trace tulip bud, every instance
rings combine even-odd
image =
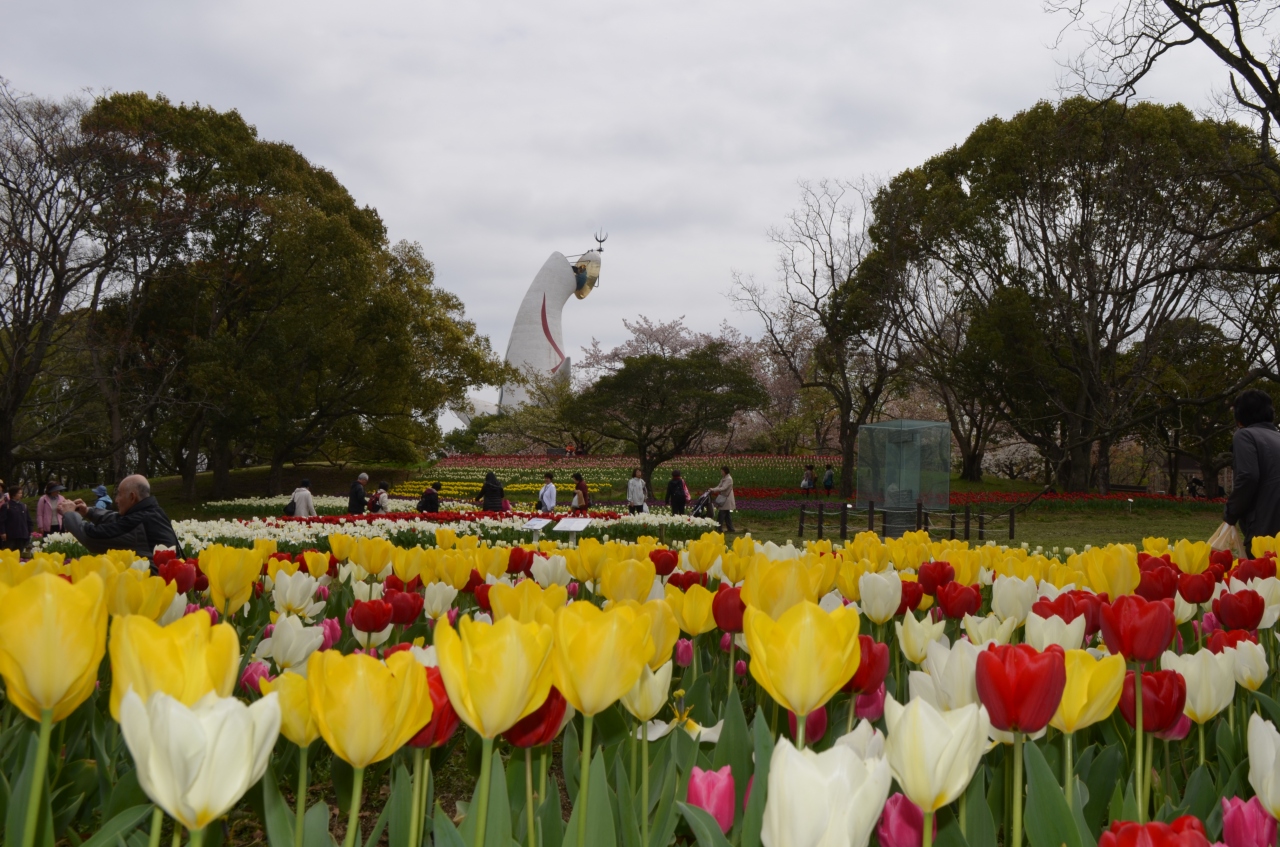
[[[734,633],[741,632],[743,628],[743,617],[745,610],[745,604],[741,598],[741,589],[727,586],[721,583],[712,603],[713,614],[718,627],[726,633]]]
[[[327,618],[322,621],[321,626],[324,633],[324,637],[319,650],[327,650],[331,648],[340,640],[342,632],[342,627],[336,618]]]
[[[567,595],[572,599],[576,599],[579,592],[579,584],[575,581],[569,583],[566,587]]]
[[[722,652],[728,653],[731,648],[733,637],[731,633],[725,631],[720,640],[719,645]]]
[[[881,847],[920,847],[923,841],[923,831],[924,827],[923,812],[903,794],[896,793],[889,797],[885,805],[876,831]],[[933,827],[935,837],[937,826],[935,817]]]
[[[735,675],[739,677],[745,677],[748,671],[746,660],[737,660],[735,666]]]
[[[673,573],[679,562],[679,556],[675,551],[663,549],[656,549],[649,552],[649,558],[654,564],[657,575],[661,577],[666,577]]]
[[[270,673],[270,669],[267,663],[263,661],[255,661],[248,664],[240,679],[241,688],[247,692],[251,692],[255,694],[261,694],[260,683],[264,680],[270,680],[274,678]]]
[[[930,596],[935,596],[939,587],[953,581],[955,577],[955,569],[946,561],[933,561],[921,564],[918,575],[918,580],[924,593]]]
[[[1256,630],[1265,610],[1265,604],[1261,596],[1250,588],[1232,593],[1225,593],[1218,599],[1213,601],[1213,610],[1225,629]]]
[[[554,686],[549,689],[548,696],[541,706],[519,721],[503,734],[506,740],[514,746],[522,748],[538,747],[551,743],[558,734],[563,723],[568,704],[562,694]]]
[[[883,681],[878,688],[868,693],[857,695],[854,704],[854,714],[856,719],[874,722],[880,720],[884,713],[886,693],[886,688]]]
[[[815,744],[823,738],[828,724],[827,709],[823,706],[812,712],[805,718],[805,745]],[[797,719],[795,713],[788,710],[788,724],[791,737],[796,739],[797,727]]]
[[[692,769],[688,787],[687,802],[709,813],[716,821],[723,833],[728,833],[733,826],[735,809],[735,786],[731,768],[728,764],[716,771],[704,771],[695,765]]]
[[[1251,798],[1246,802],[1237,797],[1221,798],[1222,810],[1222,830],[1223,842],[1229,847],[1272,847],[1276,843],[1277,829],[1277,821],[1268,814],[1258,797]]]
[[[678,666],[683,667],[688,667],[693,662],[693,645],[691,640],[682,638],[676,642],[675,651],[675,661]]]

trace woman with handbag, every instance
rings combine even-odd
[[[589,490],[581,473],[574,473],[572,476],[575,482],[574,494],[570,505],[573,513],[578,514],[585,514],[590,507],[591,503]]]

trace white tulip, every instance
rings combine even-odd
[[[900,648],[904,655],[912,662],[918,664],[927,657],[927,646],[930,642],[945,640],[945,619],[932,622],[928,612],[922,619],[918,619],[909,611],[903,615],[903,620],[894,622]]]
[[[572,577],[568,570],[565,557],[560,555],[554,555],[546,558],[535,556],[530,570],[533,578],[539,586],[545,589],[553,584],[565,587],[572,581]]]
[[[838,591],[834,590],[821,597],[818,604],[823,611],[829,614],[837,608],[841,608],[844,604],[842,595]]]
[[[970,640],[977,646],[984,646],[989,643],[1007,644],[1016,628],[1018,621],[1014,618],[1009,618],[1002,620],[996,615],[992,614],[982,618],[978,618],[966,614],[962,621],[964,629]]]
[[[430,645],[424,648],[414,645],[408,650],[420,664],[425,667],[437,667],[438,663],[435,645]]]
[[[1062,594],[1075,589],[1075,584],[1071,583],[1058,587],[1041,579],[1037,586],[1037,591],[1039,599],[1045,599],[1051,602],[1058,598]]]
[[[1280,736],[1272,722],[1263,720],[1256,712],[1250,716],[1247,735],[1249,770],[1248,776],[1249,782],[1260,802],[1272,817],[1280,816]]]
[[[674,661],[668,660],[656,672],[651,670],[647,664],[643,666],[640,677],[632,688],[621,697],[622,704],[637,720],[645,722],[654,718],[667,703]]]
[[[858,723],[854,730],[837,739],[835,744],[849,746],[862,760],[869,760],[875,758],[882,758],[884,754],[884,735],[866,720],[862,719]]]
[[[375,633],[368,633],[353,627],[352,630],[354,636],[361,647],[367,649],[380,646],[388,640],[392,630],[395,624],[389,624],[382,630]]]
[[[183,593],[177,593],[168,608],[157,621],[161,627],[166,626],[182,618],[186,613],[186,607],[188,604],[187,594]]]
[[[862,612],[874,623],[883,624],[895,616],[901,601],[902,588],[900,576],[893,570],[876,573],[864,573],[859,578],[859,588]]]
[[[959,640],[949,647],[941,642],[931,642],[927,647],[927,654],[922,666],[923,672],[912,672],[908,679],[912,699],[921,695],[941,711],[951,710],[979,702],[976,686],[976,660],[982,649],[968,641]]]
[[[1183,599],[1180,592],[1175,592],[1174,597],[1174,611],[1175,623],[1179,625],[1183,624],[1193,619],[1198,615],[1199,611],[1197,604],[1189,603]]]
[[[1275,625],[1280,618],[1280,579],[1273,577],[1262,579],[1254,579],[1249,581],[1249,587],[1261,596],[1265,605],[1264,612],[1258,627],[1260,629],[1268,629]]]
[[[784,737],[777,744],[772,755],[761,835],[763,847],[791,847],[795,845],[828,845],[835,847],[865,847],[884,807],[891,781],[889,764],[882,758],[862,759],[851,746],[838,744],[819,754],[808,749],[799,751]]]
[[[446,615],[450,609],[459,592],[449,584],[442,582],[428,583],[424,588],[424,612],[428,617],[437,620]]]
[[[264,774],[278,734],[282,718],[276,692],[249,704],[209,693],[190,707],[163,693],[155,693],[145,705],[132,688],[121,702],[120,721],[123,736],[135,762],[139,784],[151,800],[190,831],[198,831],[228,812]]]
[[[940,711],[921,698],[903,706],[887,695],[884,715],[887,729],[886,756],[894,777],[905,795],[925,812],[934,812],[956,800],[968,785],[986,749],[990,724],[987,709],[974,703],[956,710]]]
[[[1161,657],[1161,669],[1175,671],[1184,678],[1187,692],[1184,713],[1197,724],[1203,724],[1231,705],[1235,692],[1234,657],[1223,653],[1215,654],[1205,648],[1193,654],[1180,655],[1168,650]]]
[[[280,672],[292,670],[303,676],[306,676],[306,666],[309,656],[320,647],[324,639],[324,629],[319,626],[305,627],[299,618],[293,615],[285,615],[278,618],[271,635],[261,641],[255,654],[255,658],[262,659],[268,658],[272,659]]]
[[[1235,681],[1241,686],[1251,691],[1256,691],[1266,679],[1268,671],[1268,663],[1264,648],[1259,644],[1247,640],[1239,642],[1234,648],[1224,648],[1223,653],[1231,656]]]
[[[313,601],[313,597],[318,586],[318,580],[305,571],[300,570],[291,575],[284,572],[278,572],[272,594],[276,610],[281,615],[296,615],[310,622],[315,617],[325,610],[325,601]]]
[[[1078,615],[1068,624],[1059,616],[1054,614],[1045,619],[1033,611],[1026,618],[1025,635],[1025,642],[1039,651],[1043,651],[1051,644],[1056,644],[1064,650],[1080,649],[1083,642],[1086,622],[1084,615]]]
[[[383,584],[379,582],[371,583],[366,583],[361,581],[357,581],[352,585],[355,600],[367,602],[371,600],[383,598],[384,588]]]
[[[1038,588],[1036,580],[1030,577],[1020,579],[999,575],[994,582],[992,598],[992,612],[1003,620],[1015,620],[1015,628],[1023,623],[1038,597]]]

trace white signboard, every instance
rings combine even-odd
[[[580,532],[586,530],[590,525],[593,519],[587,518],[566,518],[560,520],[553,529],[553,531],[562,532]]]
[[[541,530],[553,522],[551,519],[543,518],[532,518],[520,528],[523,530],[528,530],[537,531]]]

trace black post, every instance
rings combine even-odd
[[[964,515],[964,540],[969,541],[971,536],[971,506],[966,503]]]
[[[842,541],[847,540],[848,522],[848,509],[849,505],[847,502],[841,504],[840,517],[840,537]]]
[[[1015,525],[1016,507],[1010,509],[1009,516],[1009,539],[1014,541],[1015,535]]]
[[[816,536],[820,540],[824,537],[824,504],[820,501],[817,506],[817,517]]]
[[[874,501],[870,500],[868,502],[868,517],[867,530],[873,532],[875,531],[875,510]]]
[[[953,541],[956,537],[957,517],[955,511],[950,511],[950,531],[949,538]]]
[[[922,500],[918,499],[916,505],[916,530],[918,531],[924,528],[924,516]]]
[[[887,533],[887,512],[883,510],[880,512],[881,522],[881,533],[882,538],[888,538]]]
[[[985,541],[985,512],[983,508],[980,508],[978,514],[978,541]]]
[[[804,533],[805,517],[805,507],[803,504],[800,506],[799,517],[798,537],[803,537]]]

